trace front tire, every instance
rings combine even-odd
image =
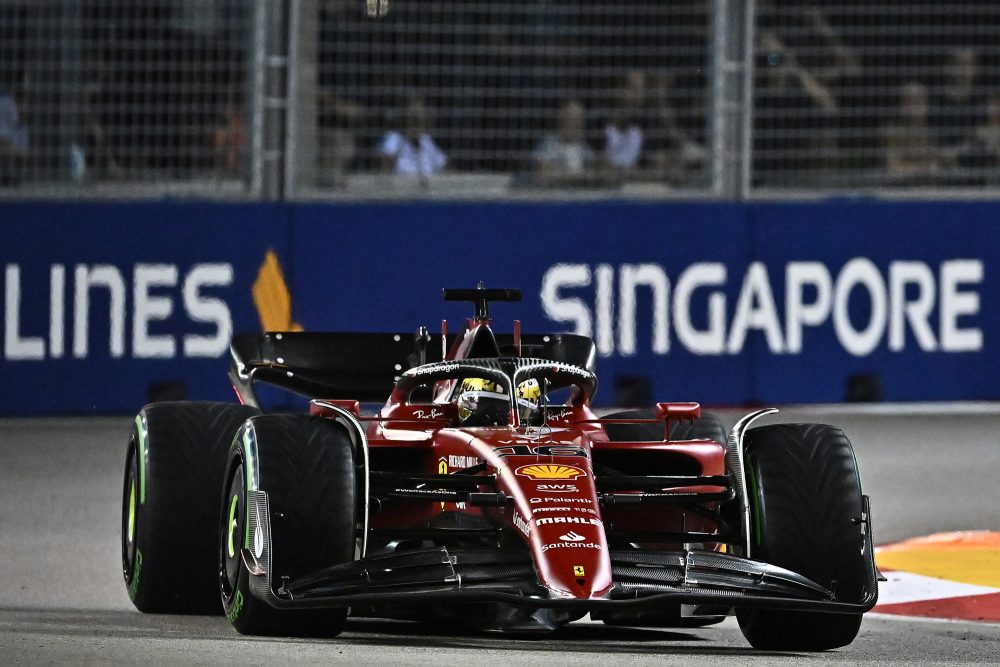
[[[835,592],[839,601],[857,601],[863,597],[865,585],[864,537],[861,528],[863,504],[859,475],[851,443],[841,430],[832,426],[813,424],[782,424],[751,429],[745,435],[745,463],[751,512],[751,554],[753,558],[792,570]],[[860,628],[861,614],[846,614],[757,609],[736,609],[741,630],[751,645],[758,649],[819,651],[845,646],[854,640]]]
[[[162,402],[145,406],[139,413],[133,426],[127,450],[123,489],[121,538],[123,573],[128,595],[138,610],[151,613],[219,614],[221,609],[215,589],[215,528],[218,498],[217,491],[223,480],[227,454],[233,435],[246,419],[258,413],[256,409],[234,404],[202,402]]]
[[[225,613],[237,631],[246,635],[332,637],[343,630],[347,609],[283,610],[271,606],[251,593],[249,572],[241,556],[241,549],[249,546],[249,493],[253,490],[266,492],[270,516],[272,581],[304,575],[354,558],[356,541],[356,473],[353,444],[341,426],[328,420],[298,415],[263,415],[247,422],[232,445],[219,518],[217,580]],[[252,463],[248,461],[245,439],[253,443]]]

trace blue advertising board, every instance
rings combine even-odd
[[[998,399],[996,333],[1000,324],[1000,296],[991,272],[1000,260],[1000,239],[990,232],[1000,204],[834,201],[814,203],[423,203],[387,204],[17,203],[0,206],[6,237],[1,251],[5,323],[0,368],[0,414],[91,414],[132,412],[147,399],[151,384],[181,383],[191,398],[229,400],[226,343],[231,332],[300,326],[310,331],[415,331],[421,324],[436,332],[445,318],[454,332],[471,312],[467,304],[441,302],[442,287],[518,287],[525,293],[522,304],[494,304],[496,329],[508,330],[516,317],[528,332],[572,331],[593,336],[597,345],[602,405],[615,402],[617,381],[648,381],[654,400],[694,400],[710,405],[841,401],[852,376],[878,378],[886,401]]]

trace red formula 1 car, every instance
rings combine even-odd
[[[246,634],[334,636],[342,630],[346,615],[449,621],[474,628],[524,632],[550,630],[587,615],[608,623],[654,626],[701,625],[717,622],[734,610],[746,639],[757,648],[819,650],[850,644],[878,594],[868,499],[863,496],[851,444],[838,428],[814,424],[750,425],[774,409],[749,413],[728,433],[695,403],[659,403],[652,409],[597,417],[588,404],[596,390],[593,342],[578,335],[538,335],[494,334],[488,312],[489,302],[518,300],[518,291],[445,289],[445,299],[474,301],[477,310],[460,335],[435,341],[423,327],[414,335],[306,333],[246,334],[233,338],[230,374],[242,404],[164,403],[149,405],[137,416],[126,458],[121,547],[127,591],[139,610],[167,612],[217,612],[221,607],[237,630]],[[261,413],[254,388],[261,381],[310,397],[309,414]],[[375,414],[362,413],[359,403],[385,399]]]

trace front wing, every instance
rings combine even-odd
[[[540,584],[529,556],[522,552],[514,553],[458,550],[439,547],[372,556],[320,570],[305,576],[274,581],[270,571],[271,542],[268,520],[257,522],[256,517],[269,517],[266,492],[251,491],[250,533],[254,536],[254,549],[244,548],[241,555],[251,575],[250,592],[276,609],[325,608],[395,604],[410,606],[491,602],[529,608],[581,611],[640,610],[666,604],[682,604],[713,608],[750,607],[840,613],[863,613],[876,606],[879,575],[875,565],[869,499],[863,498],[866,523],[863,545],[865,589],[860,599],[847,600],[801,575],[784,568],[730,554],[693,549],[668,551],[614,550],[610,554],[614,585],[607,597],[586,599],[554,596]]]

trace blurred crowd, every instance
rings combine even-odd
[[[34,6],[30,3],[8,2],[0,6],[0,185],[15,185],[24,180],[94,179],[99,180],[183,179],[215,170],[240,174],[246,150],[245,119],[246,34],[231,34],[233,26],[246,25],[247,10],[242,0],[80,0],[72,17],[65,15],[66,7]]]
[[[430,3],[396,3],[387,20],[361,23],[354,0],[324,0],[320,14],[319,60],[321,153],[320,177],[323,184],[341,183],[350,172],[382,170],[428,178],[444,170],[456,172],[510,173],[518,186],[601,185],[636,177],[687,186],[700,182],[705,172],[707,62],[710,21],[706,1],[622,3],[618,1],[542,0],[491,3],[484,0],[446,0]]]
[[[706,185],[711,167],[712,7],[708,0],[442,0],[395,3],[387,19],[367,20],[360,0],[316,0],[316,144],[315,185],[342,187],[353,173],[394,173],[427,181],[444,173],[510,174],[512,185],[525,187],[605,187],[633,181],[697,188]],[[1000,45],[1000,2],[941,3],[928,0],[757,0],[751,117],[752,177],[754,186],[976,186],[1000,183]],[[23,1],[0,5],[0,186],[16,185],[22,175],[115,181],[137,178],[185,179],[204,174],[247,176],[251,4],[243,0],[79,0],[79,29],[49,45],[39,17],[46,12]]]
[[[995,3],[948,3],[925,0],[832,3],[815,0],[758,0],[754,89],[754,172],[756,185],[816,185],[861,184],[871,186],[952,186],[1000,183],[1000,103],[1000,51],[996,37],[1000,22],[1000,7]]]

